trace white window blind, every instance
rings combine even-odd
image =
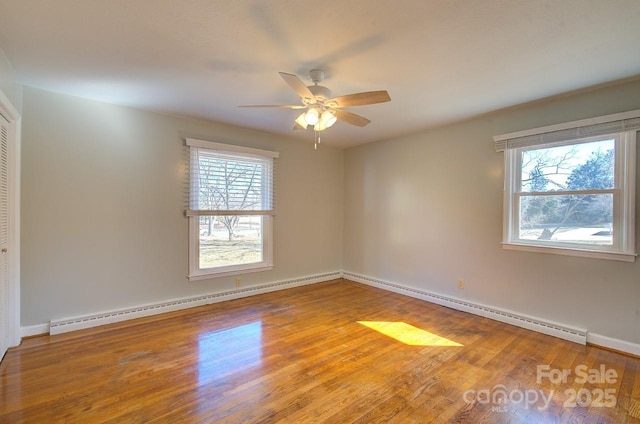
[[[280,155],[276,152],[266,151],[197,140],[187,139],[187,144],[190,148],[190,180],[189,207],[186,212],[186,216],[263,215],[275,215],[274,183],[273,179],[274,159]]]
[[[640,110],[633,111],[559,124],[523,131],[501,135],[493,137],[496,151],[499,152],[509,149],[523,148],[555,143],[562,141],[566,141],[582,139],[594,136],[623,132],[634,130],[640,130]]]

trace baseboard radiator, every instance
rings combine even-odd
[[[131,308],[108,311],[90,315],[51,320],[49,327],[49,334],[53,335],[128,320],[215,303],[259,294],[341,278],[342,272],[331,272],[269,283],[238,289],[186,298],[175,299],[168,301],[137,306]]]
[[[186,298],[175,299],[167,301],[88,315],[53,320],[49,323],[22,328],[22,337],[48,333],[52,335],[148,316],[200,306],[234,299],[342,278],[390,291],[469,313],[581,344],[589,343],[631,354],[640,357],[640,344],[617,339],[589,332],[585,330],[498,308],[467,301],[347,271],[332,272],[267,283],[255,286]]]
[[[504,310],[430,292],[350,272],[344,271],[342,276],[347,279],[419,299],[491,319],[552,336],[578,343],[583,345],[587,343],[587,330],[575,328],[542,320],[538,318],[524,315]]]

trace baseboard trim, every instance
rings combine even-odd
[[[157,303],[146,304],[124,309],[113,310],[89,315],[63,318],[52,320],[48,326],[48,332],[52,335],[114,323],[122,321],[200,306],[270,292],[342,278],[342,272],[337,271],[328,273],[306,276],[292,279],[273,282],[245,288],[184,298],[179,298]],[[22,334],[26,334],[31,327],[25,327]],[[34,332],[36,327],[44,329],[43,325],[39,326],[32,326]]]
[[[361,283],[473,314],[581,344],[589,344],[640,357],[640,344],[629,342],[580,329],[507,310],[475,303],[453,297],[443,295],[347,271],[336,271],[326,273],[273,282],[255,286],[193,297],[173,299],[164,302],[141,305],[135,307],[115,310],[89,315],[64,318],[45,323],[21,327],[21,337],[28,337],[46,334],[58,334],[143,317],[229,300],[342,278]]]
[[[423,290],[351,272],[343,271],[344,278],[379,288],[455,309],[541,333],[557,337],[566,340],[585,345],[587,341],[587,330],[579,329],[511,311],[476,303]]]
[[[587,335],[587,343],[596,346],[631,355],[636,357],[640,357],[640,344],[638,344],[590,332]]]
[[[50,325],[47,323],[38,324],[27,326],[22,326],[20,330],[20,334],[21,338],[29,337],[48,334]]]

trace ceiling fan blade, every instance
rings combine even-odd
[[[327,100],[326,104],[333,102],[337,103],[337,107],[343,107],[367,105],[386,102],[392,100],[386,90],[379,91],[375,91],[358,93],[346,95]]]
[[[305,130],[305,128],[296,122],[295,122],[293,127],[292,130]]]
[[[279,72],[280,75],[291,88],[302,98],[315,99],[313,94],[300,78],[299,79],[296,75],[282,72]]]
[[[307,107],[303,105],[242,105],[237,107],[246,108],[277,108],[296,109],[303,109]]]
[[[369,124],[371,121],[359,115],[344,110],[338,109],[334,110],[336,118],[339,120],[355,126],[363,127]]]

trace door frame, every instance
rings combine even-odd
[[[7,322],[8,326],[7,339],[9,347],[18,346],[21,341],[20,310],[20,176],[21,154],[21,115],[1,89],[0,91],[0,114],[9,122],[8,141],[8,223],[8,278],[8,311]]]

